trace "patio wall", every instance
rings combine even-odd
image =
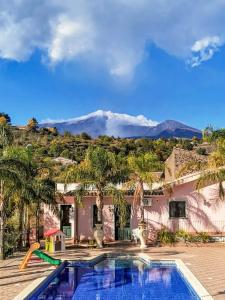
[[[172,197],[160,196],[152,196],[152,207],[145,207],[145,219],[147,222],[150,234],[149,233],[149,238],[154,238],[155,231],[160,229],[164,226],[174,231],[181,229],[191,232],[202,231],[212,233],[216,233],[225,232],[225,201],[220,200],[218,194],[218,185],[212,185],[198,192],[194,189],[195,183],[193,182],[176,186]],[[74,221],[75,216],[72,216],[71,220],[73,228],[72,231],[75,235],[76,231],[79,240],[87,240],[93,238],[93,221],[92,217],[95,200],[95,196],[87,196],[83,202],[83,206],[77,208],[77,222]],[[114,218],[113,203],[109,197],[105,197],[104,202],[103,214],[104,224],[104,235],[106,240],[114,240],[115,233],[114,226]],[[187,218],[183,219],[170,219],[169,216],[169,199],[186,200],[187,214]],[[52,214],[46,207],[45,210],[45,230],[52,228],[59,227],[60,225],[59,219]],[[138,228],[139,212],[135,209],[132,208],[131,215],[131,229]],[[74,205],[73,197],[69,197],[65,196],[65,202]],[[133,199],[131,195],[127,199],[128,203],[132,204]]]

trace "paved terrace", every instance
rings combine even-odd
[[[145,250],[144,252],[154,259],[171,259],[180,258],[193,273],[213,297],[216,300],[225,299],[225,245],[215,245],[211,246],[192,246],[158,247],[152,247]],[[11,300],[23,290],[28,285],[34,280],[42,276],[45,272],[50,273],[52,269],[49,265],[34,258],[29,264],[27,269],[23,271],[18,271],[18,266],[23,256],[22,254],[18,254],[0,264],[0,296],[1,300]],[[71,260],[88,259],[105,252],[108,253],[132,253],[134,254],[140,252],[139,248],[130,244],[120,245],[113,244],[109,247],[102,249],[104,250],[81,248],[70,249],[63,253],[59,253],[53,257]]]

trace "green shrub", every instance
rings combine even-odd
[[[157,240],[162,244],[174,244],[176,241],[175,233],[172,232],[165,228],[161,230],[160,230],[157,235]]]
[[[191,242],[196,243],[206,243],[210,241],[210,237],[207,233],[203,232],[200,232],[196,234],[189,234],[189,236],[187,240],[187,241],[193,243]]]
[[[95,240],[92,239],[88,241],[88,247],[93,248],[95,248],[97,245]]]
[[[177,231],[175,235],[176,235],[176,240],[180,240],[186,242],[194,243],[198,243],[203,242],[201,243],[206,243],[210,241],[210,237],[207,233],[203,232],[196,234],[189,233],[183,230],[178,230],[180,231]]]
[[[210,241],[210,237],[209,234],[208,234],[204,232],[199,232],[201,233],[198,233],[199,240],[204,243],[206,243]]]
[[[186,240],[191,243],[196,243],[201,242],[199,236],[195,234],[191,234],[190,232],[188,239]]]
[[[196,151],[197,154],[202,155],[207,155],[207,152],[205,148],[198,148]]]
[[[174,233],[165,228],[163,228],[163,229],[159,231],[157,235],[157,239],[160,243],[161,244],[173,244],[179,241],[187,242],[192,243],[206,243],[211,241],[211,240],[210,236],[206,233],[204,232],[200,232],[196,234],[190,233],[189,233],[183,230],[179,230]]]
[[[180,241],[184,241],[185,242],[189,239],[190,235],[189,233],[183,230],[177,230],[175,234],[176,240]]]
[[[11,224],[6,224],[5,231],[5,235],[4,252],[6,257],[10,256],[13,254],[17,247],[18,240],[19,234],[18,230],[15,225]]]

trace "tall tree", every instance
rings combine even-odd
[[[29,175],[29,171],[24,163],[18,160],[14,159],[9,159],[2,157],[0,159],[0,259],[5,259],[5,232],[6,212],[6,208],[11,197],[16,194],[18,190],[20,190],[24,182],[28,179]]]
[[[142,203],[144,196],[144,189],[146,185],[151,190],[153,182],[158,181],[158,177],[154,172],[162,170],[162,165],[159,161],[157,155],[151,152],[135,156],[133,155],[128,157],[128,165],[130,172],[130,181],[126,184],[134,189],[134,205],[138,206],[140,210],[141,217],[140,219],[141,223],[144,223],[144,209]]]
[[[43,178],[37,177],[32,183],[31,187],[33,191],[34,196],[33,201],[35,205],[36,215],[35,214],[36,222],[36,241],[40,241],[40,234],[39,230],[40,224],[40,215],[43,205],[47,205],[52,211],[56,213],[58,212],[56,198],[56,193],[55,182],[49,178]]]
[[[0,168],[0,259],[4,259],[4,250],[5,232],[6,206],[7,204],[5,198],[5,185],[7,181],[12,182],[13,182],[13,177],[15,177],[14,182],[16,186],[19,184],[19,179],[11,168],[13,164],[11,161],[6,161],[5,166],[3,162],[1,167]],[[7,124],[10,122],[10,118],[7,122],[7,117],[4,113],[0,113],[0,145],[3,150],[7,146],[12,143],[12,135],[10,126]],[[1,160],[3,159],[1,155],[0,160]]]
[[[224,198],[225,196],[224,188],[223,183],[225,180],[225,139],[221,138],[216,141],[216,149],[208,157],[207,163],[194,160],[186,163],[181,169],[178,174],[178,177],[185,175],[188,172],[194,172],[201,171],[200,176],[196,183],[196,188],[199,190],[207,186],[208,185],[218,183],[219,189],[219,194],[220,198]]]
[[[5,113],[1,112],[0,113],[0,123],[3,122],[7,123],[5,124],[11,125],[11,119],[9,115]]]
[[[29,194],[31,194],[30,190],[27,189],[27,182],[25,181],[26,182],[22,182],[21,187],[17,192],[17,197],[16,195],[17,201],[16,200],[19,213],[18,217],[19,219],[19,224],[18,229],[19,233],[18,240],[18,249],[22,249],[23,248],[23,244],[25,215],[25,205],[29,205],[30,200],[29,196],[33,197],[33,193],[32,195]],[[26,165],[28,170],[34,174],[34,170],[32,165],[31,162],[32,156],[30,147],[9,146],[5,148],[3,154],[4,158],[11,159],[13,159],[21,161]],[[33,179],[33,175],[30,181],[29,179],[29,184],[32,179]]]
[[[27,167],[32,176],[29,180],[22,183],[21,188],[17,192],[17,203],[19,211],[19,231],[18,248],[22,249],[23,243],[24,221],[25,205],[29,211],[29,216],[34,216],[36,220],[36,240],[40,241],[39,240],[39,222],[41,209],[44,204],[48,205],[52,210],[57,211],[56,205],[55,184],[53,180],[51,180],[51,173],[46,163],[44,165],[39,162],[35,161],[33,154],[32,146],[28,145],[27,147],[14,147],[16,146],[7,147],[4,151],[4,157],[16,159],[24,163]],[[29,220],[27,220],[27,240],[27,244],[29,244]]]
[[[31,118],[29,121],[28,119],[27,128],[29,131],[36,131],[38,127],[38,120],[37,122],[36,118]]]
[[[4,116],[0,117],[0,147],[3,148],[8,146],[12,143],[13,139],[13,135],[12,132],[11,127],[7,122]]]
[[[102,214],[104,195],[108,195],[112,197],[115,202],[119,205],[123,205],[125,202],[122,191],[117,190],[115,184],[123,182],[126,178],[127,174],[127,170],[124,166],[121,159],[114,154],[102,148],[98,147],[96,148],[90,147],[87,152],[84,160],[78,165],[72,165],[67,169],[65,177],[67,182],[75,182],[79,183],[79,187],[76,192],[76,197],[78,201],[81,201],[83,196],[88,193],[92,189],[96,194],[96,205],[98,210],[97,217],[98,224],[102,224]]]
[[[225,139],[220,138],[217,142],[217,146],[216,150],[209,155],[208,162],[205,169],[198,180],[196,185],[197,189],[200,189],[210,184],[218,183],[219,189],[219,194],[220,198],[224,198],[225,196],[224,186],[223,184],[225,180]]]

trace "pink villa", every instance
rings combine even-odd
[[[184,230],[190,232],[206,232],[215,235],[222,235],[225,231],[225,202],[219,198],[218,188],[218,184],[214,184],[206,187],[198,192],[195,187],[196,182],[201,174],[199,173],[190,174],[178,179],[173,178],[174,175],[165,171],[166,182],[170,183],[173,187],[173,193],[164,193],[159,187],[150,192],[147,188],[145,197],[143,202],[145,219],[149,230],[149,239],[153,240],[157,231],[165,227],[173,231],[180,230]],[[76,188],[78,184],[57,184],[58,191],[64,194],[64,201],[59,204],[60,208],[60,217],[56,216],[46,208],[44,212],[44,231],[54,228],[60,228],[66,235],[68,239],[79,241],[93,240],[93,230],[96,222],[97,212],[95,202],[94,190],[90,190],[90,195],[84,197],[82,207],[76,204],[74,197],[66,195]],[[126,240],[130,240],[132,236],[132,231],[138,227],[139,217],[138,209],[133,207],[133,195],[128,193],[126,197],[128,204],[129,215],[126,226],[121,230],[118,220],[118,211],[114,206],[112,200],[108,197],[104,197],[103,219],[104,241]],[[169,165],[174,164],[173,153],[166,163]]]

